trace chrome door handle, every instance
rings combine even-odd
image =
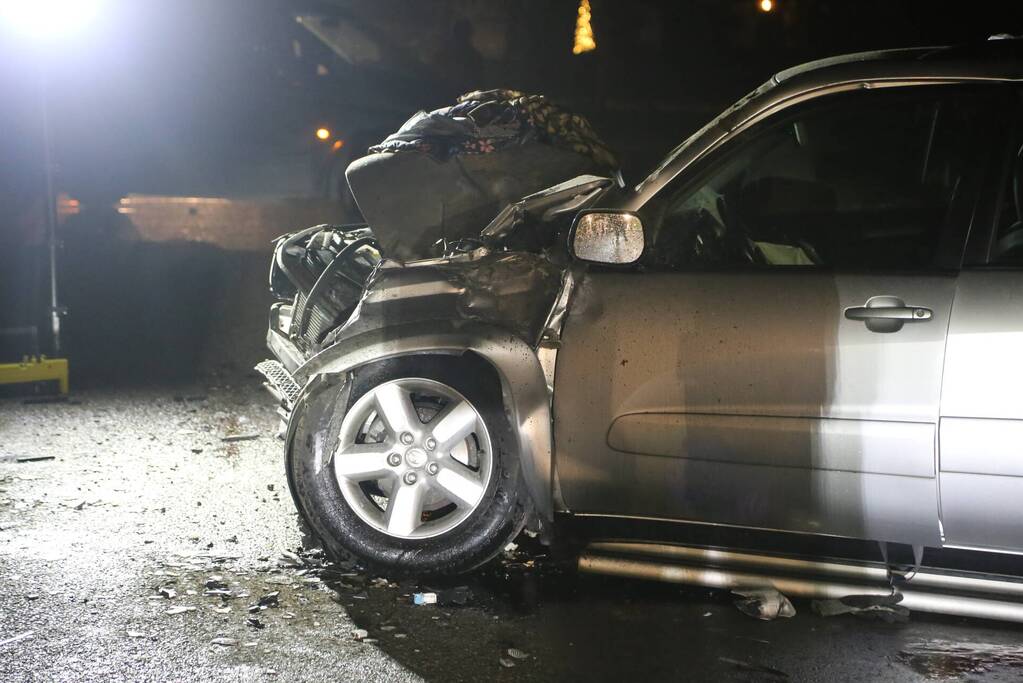
[[[851,320],[869,320],[873,319],[896,320],[907,322],[915,321],[920,322],[930,320],[933,316],[933,312],[929,309],[921,307],[902,306],[872,308],[866,307],[858,307],[846,308],[845,317]]]
[[[864,306],[846,308],[844,314],[846,319],[865,322],[866,326],[870,331],[882,333],[896,332],[901,329],[906,322],[927,322],[933,318],[933,311],[929,308],[914,306],[907,306],[900,298],[888,296],[876,296],[868,300]]]

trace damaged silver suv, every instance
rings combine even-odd
[[[547,528],[558,514],[656,519],[907,544],[918,548],[965,547],[990,551],[1023,551],[1023,142],[1021,107],[1023,48],[1018,40],[1002,40],[978,46],[884,51],[823,60],[780,73],[685,141],[635,189],[602,177],[582,176],[510,204],[474,239],[448,243],[443,257],[400,263],[382,254],[370,226],[320,226],[279,238],[273,259],[269,345],[277,359],[260,365],[287,419],[286,467],[297,508],[331,551],[352,553],[373,569],[397,575],[465,572],[491,558],[526,526]]]

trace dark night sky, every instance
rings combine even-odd
[[[717,111],[782,68],[814,58],[864,49],[980,40],[995,32],[1023,33],[1023,13],[1018,2],[906,2],[777,0],[776,12],[759,13],[753,0],[679,0],[672,2],[592,0],[597,51],[576,57],[570,51],[576,0],[507,0],[501,3],[365,0],[306,3],[183,0],[106,1],[103,12],[77,36],[42,50],[0,28],[0,194],[27,192],[37,186],[39,165],[38,75],[44,62],[50,75],[50,99],[61,188],[79,196],[112,198],[131,192],[174,194],[286,194],[293,188],[292,170],[309,168],[315,126],[326,122],[358,150],[398,125],[416,109],[442,106],[462,91],[485,87],[512,87],[546,94],[584,112],[622,155],[627,178],[635,179],[671,147]],[[381,64],[355,68],[335,56],[293,19],[298,14],[333,14],[357,18],[386,48]],[[482,58],[467,35],[505,45],[498,58]],[[329,75],[316,76],[317,64],[326,65]],[[299,41],[302,56],[296,58],[293,41]]]

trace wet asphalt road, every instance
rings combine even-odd
[[[848,617],[819,618],[798,600],[796,618],[762,623],[739,613],[725,594],[629,581],[577,576],[519,552],[463,581],[425,586],[362,576],[345,565],[323,568],[314,540],[304,535],[286,488],[273,408],[250,377],[224,385],[84,392],[65,404],[27,404],[11,399],[0,401],[0,679],[13,681],[86,680],[220,681],[259,680],[737,680],[1019,680],[1023,673],[1023,628],[914,614],[909,624],[890,625]],[[435,588],[445,605],[413,606],[410,593]],[[980,654],[949,657],[952,646],[976,649]],[[906,654],[922,644],[937,652],[915,657]],[[221,437],[256,435],[254,439],[226,442]],[[55,458],[17,463],[22,456]],[[357,641],[354,629],[366,629],[367,638]]]

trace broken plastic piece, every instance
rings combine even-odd
[[[438,597],[436,593],[428,592],[430,593],[413,593],[413,603],[416,605],[421,605],[436,604]]]
[[[817,600],[813,601],[812,608],[816,614],[826,617],[848,614],[867,617],[875,617],[889,623],[902,622],[908,621],[910,613],[907,608],[898,604],[903,598],[902,594],[896,593],[887,596],[867,595],[850,595],[839,599]]]
[[[763,620],[772,620],[780,617],[787,618],[794,616],[796,612],[788,598],[772,587],[762,587],[764,588],[733,589],[732,593],[741,597],[733,602],[741,612],[755,618]]]

